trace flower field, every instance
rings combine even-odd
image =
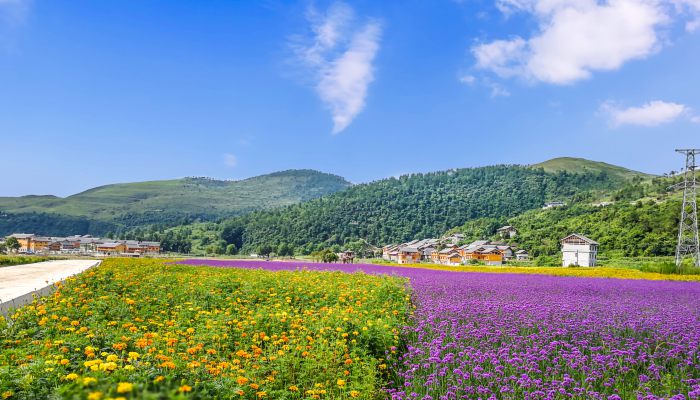
[[[404,279],[337,272],[271,272],[262,270],[207,268],[173,265],[156,260],[129,260],[107,259],[102,265],[66,282],[53,295],[25,307],[0,322],[0,397],[14,399],[74,398],[79,399],[136,398],[154,399],[167,398],[260,398],[283,399],[316,398],[375,398],[380,396],[388,375],[385,357],[399,341],[399,329],[406,324],[408,298]]]
[[[294,262],[187,260],[178,265],[156,260],[112,260],[67,282],[54,295],[21,309],[0,324],[0,395],[13,399],[73,398],[80,399],[141,398],[346,399],[350,398],[431,399],[700,399],[700,283],[690,282],[608,279],[501,273],[473,273],[360,264],[329,264]]]
[[[460,399],[464,398],[501,399],[655,399],[660,398],[691,399],[700,398],[700,284],[684,282],[561,277],[537,275],[469,273],[370,265],[308,264],[301,263],[189,260],[189,264],[204,264],[282,270],[299,268],[340,270],[348,272],[386,273],[409,277],[417,309],[404,331],[405,352],[390,356],[390,367],[395,376],[388,390],[388,396],[395,399]]]

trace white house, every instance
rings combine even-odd
[[[573,266],[580,266],[591,267],[596,265],[598,247],[598,243],[580,234],[572,234],[560,240],[562,247],[563,265],[564,267]]]
[[[566,205],[567,204],[561,201],[554,201],[552,202],[546,202],[542,208],[545,209],[549,209],[553,208],[562,207]]]
[[[514,227],[510,225],[507,225],[497,229],[497,233],[503,238],[512,238],[516,236],[517,235],[517,231]]]
[[[517,251],[516,250],[515,257],[516,255],[516,260],[521,261],[525,261],[529,260],[529,254],[526,250],[522,249]]]

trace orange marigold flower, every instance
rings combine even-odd
[[[182,393],[189,392],[193,391],[192,390],[192,387],[187,385],[183,385],[179,387],[178,391]]]
[[[249,380],[248,378],[242,377],[238,377],[237,379],[237,383],[240,385],[242,385],[246,384]]]

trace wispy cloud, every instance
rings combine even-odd
[[[224,153],[223,158],[224,165],[230,168],[234,168],[238,165],[238,161],[237,157],[233,154],[229,153]]]
[[[693,122],[700,122],[700,118],[691,114],[691,108],[683,104],[678,103],[655,100],[646,103],[640,106],[623,108],[611,102],[602,103],[601,110],[609,117],[611,125],[615,127],[626,125],[631,125],[648,127],[652,127],[672,122],[684,117]]]
[[[304,37],[297,37],[292,46],[297,57],[313,75],[316,91],[322,101],[331,112],[333,120],[333,135],[343,131],[364,108],[369,85],[374,79],[374,60],[378,51],[382,30],[380,22],[372,19],[359,24],[352,8],[344,3],[336,2],[324,14],[311,7],[307,13],[311,34]]]
[[[700,14],[700,1],[696,0],[497,0],[497,6],[505,16],[520,12],[532,15],[539,27],[528,37],[515,36],[510,38],[483,42],[472,46],[471,50],[476,60],[475,68],[491,72],[503,78],[519,77],[529,81],[556,84],[569,84],[590,77],[594,72],[616,70],[629,61],[648,57],[659,50],[663,43],[663,29],[675,21],[685,19],[687,31],[695,28]]]

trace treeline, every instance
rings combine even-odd
[[[271,211],[260,211],[222,221],[197,232],[190,227],[179,227],[150,233],[149,239],[164,241],[164,237],[183,238],[188,236],[195,249],[203,251],[228,252],[233,249],[249,253],[286,246],[298,253],[307,254],[327,248],[370,243],[376,246],[419,238],[440,236],[450,229],[478,218],[510,218],[532,209],[540,208],[544,202],[553,200],[584,201],[592,196],[592,191],[612,191],[617,183],[604,172],[597,173],[574,174],[565,172],[547,173],[543,170],[519,166],[501,165],[422,174],[413,174],[355,186],[343,191],[303,203]]]
[[[682,204],[676,199],[670,199],[666,201],[644,200],[632,203],[626,202],[605,206],[576,205],[563,209],[541,210],[526,213],[508,221],[520,231],[516,241],[524,248],[530,249],[534,255],[542,254],[549,255],[557,254],[560,249],[559,240],[571,233],[581,233],[600,243],[599,251],[608,255],[633,256],[663,256],[672,255],[675,249],[679,212]]]
[[[6,213],[0,211],[0,238],[16,232],[35,233],[51,236],[63,236],[73,234],[85,234],[102,235],[118,229],[119,225],[109,222],[95,220],[83,217],[76,217],[50,213]]]
[[[551,256],[559,253],[560,247],[559,240],[571,233],[581,233],[599,242],[601,253],[611,257],[619,256],[632,257],[657,256],[669,256],[674,254],[682,199],[679,194],[670,187],[682,181],[682,176],[665,176],[646,180],[634,179],[607,194],[604,198],[605,202],[594,204],[590,202],[574,202],[566,207],[543,210],[531,210],[512,218],[480,218],[468,222],[450,231],[463,233],[467,240],[490,238],[497,238],[496,229],[504,225],[514,225],[518,231],[518,236],[511,242],[530,251],[533,256]]]

